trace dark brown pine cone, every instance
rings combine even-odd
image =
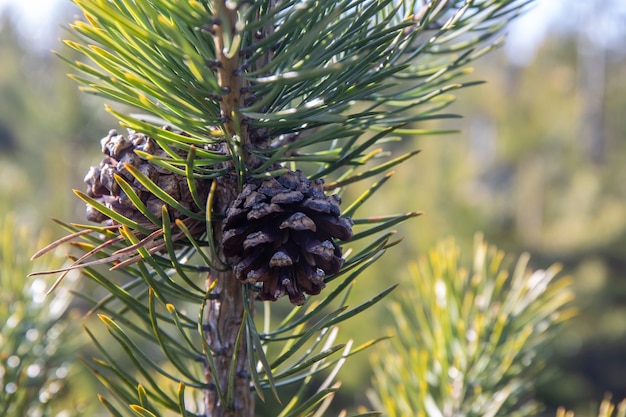
[[[324,287],[324,276],[338,273],[343,263],[341,248],[333,239],[346,241],[352,238],[352,223],[350,219],[340,217],[340,199],[335,195],[327,196],[323,193],[323,180],[310,181],[301,171],[290,171],[278,177],[266,179],[249,179],[236,199],[227,211],[224,223],[224,232],[222,240],[225,255],[231,257],[234,273],[240,281],[250,283],[263,283],[259,298],[273,301],[287,293],[292,304],[301,305],[306,301],[305,294],[317,295]]]
[[[127,163],[135,167],[183,206],[194,212],[204,212],[204,207],[197,207],[189,190],[186,177],[174,173],[140,158],[134,151],[139,150],[152,155],[167,157],[165,151],[151,138],[143,134],[131,131],[126,139],[115,130],[111,130],[107,136],[101,140],[102,151],[106,156],[98,167],[91,167],[84,180],[88,186],[87,194],[112,210],[136,222],[144,224],[150,221],[138,210],[120,187],[115,180],[114,175],[119,175],[126,180],[151,213],[160,218],[162,214],[162,207],[165,203],[146,189],[143,185],[139,183],[125,167]],[[108,217],[88,204],[87,209],[87,219],[96,222],[113,222]],[[201,199],[206,200],[210,186],[210,180],[195,182]],[[169,207],[171,218],[182,218],[183,214]]]

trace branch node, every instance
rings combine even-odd
[[[204,24],[203,26],[202,24],[201,31],[208,33],[212,35],[215,35],[215,31],[212,26],[213,25],[208,24]]]
[[[207,60],[206,63],[207,67],[213,70],[214,70],[218,69],[222,67],[222,63],[220,61],[214,60]]]
[[[208,366],[208,362],[207,358],[201,355],[196,355],[195,360],[197,362],[199,362],[206,366],[207,364]]]

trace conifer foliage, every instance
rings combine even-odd
[[[133,367],[123,366],[107,352],[98,330],[88,331],[102,355],[89,364],[110,392],[99,399],[112,415],[253,416],[255,401],[270,395],[283,404],[281,416],[321,415],[338,387],[333,378],[347,357],[369,345],[336,344],[337,325],[380,301],[394,286],[365,301],[347,303],[349,289],[358,275],[394,243],[391,227],[419,213],[361,217],[359,208],[391,177],[391,168],[415,155],[417,151],[392,156],[387,143],[408,136],[443,133],[422,128],[423,121],[457,116],[441,112],[455,99],[449,92],[477,83],[458,79],[469,72],[465,65],[499,45],[501,28],[529,2],[516,0],[410,1],[382,0],[74,0],[85,16],[70,27],[77,38],[64,43],[88,59],[68,62],[84,91],[130,107],[106,107],[129,132],[111,132],[102,143],[105,160],[87,174],[88,192],[75,191],[88,206],[89,218],[104,224],[62,224],[71,234],[47,248],[69,241],[82,253],[68,269],[53,271],[63,275],[77,268],[108,291],[107,298],[91,301],[109,335],[120,345]],[[270,307],[285,294],[296,307],[285,317],[274,317]],[[339,205],[346,188],[357,182],[370,183],[362,194]],[[254,312],[262,306],[266,312],[262,331],[258,330]],[[300,387],[292,398],[283,398],[281,388],[290,385]],[[321,386],[311,387],[316,375],[332,368]]]
[[[395,302],[389,304],[396,336],[391,343],[381,347],[372,357],[376,389],[372,393],[373,401],[391,417],[410,416],[528,416],[536,414],[538,406],[532,399],[533,382],[546,357],[547,344],[554,337],[557,326],[576,313],[570,303],[573,298],[570,278],[557,278],[561,266],[553,265],[545,270],[530,270],[529,255],[524,253],[513,266],[503,251],[484,242],[481,235],[477,235],[471,261],[466,264],[459,248],[452,239],[445,241],[410,265],[409,284]]]
[[[29,261],[28,256],[48,239],[49,235],[44,232],[37,234],[27,226],[19,222],[15,213],[6,213],[0,224],[0,416],[37,416],[53,415],[79,416],[77,410],[70,409],[81,401],[77,398],[67,400],[69,381],[77,376],[76,366],[71,364],[72,354],[81,339],[77,337],[76,314],[70,307],[71,298],[68,284],[60,287],[55,298],[45,297],[46,283],[42,278],[24,278],[31,270],[60,267],[65,260],[61,253],[55,253],[34,263]]]

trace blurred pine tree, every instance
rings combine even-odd
[[[74,355],[81,342],[77,332],[76,319],[80,313],[69,308],[71,299],[69,281],[60,288],[56,298],[45,297],[46,283],[42,278],[25,279],[26,275],[34,269],[58,268],[64,263],[64,256],[56,253],[43,260],[31,263],[28,255],[50,238],[46,233],[36,234],[27,226],[19,224],[12,213],[6,213],[0,221],[0,333],[0,416],[43,416],[52,415],[77,416],[80,409],[84,409],[83,398],[69,396],[70,380],[80,378]]]
[[[570,279],[554,279],[561,266],[554,265],[546,270],[531,271],[528,267],[529,255],[522,255],[514,267],[509,266],[503,252],[485,243],[481,236],[477,236],[471,262],[461,262],[461,251],[452,239],[442,243],[410,266],[410,278],[397,302],[390,305],[394,320],[395,336],[390,344],[378,349],[372,359],[375,371],[375,390],[372,394],[373,401],[390,417],[413,416],[443,417],[528,416],[536,414],[537,406],[531,399],[535,381],[545,359],[546,345],[554,339],[556,325],[571,317],[574,311],[568,305],[573,298]]]

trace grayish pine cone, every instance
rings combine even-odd
[[[174,173],[140,158],[134,151],[139,150],[155,156],[168,157],[165,151],[151,138],[141,133],[130,131],[127,139],[115,130],[110,130],[107,136],[101,140],[102,152],[106,155],[98,167],[91,167],[84,180],[88,187],[87,194],[112,210],[130,219],[142,224],[150,223],[148,219],[142,214],[115,181],[114,174],[119,175],[124,178],[152,214],[160,218],[162,214],[162,207],[165,203],[140,184],[125,167],[126,162],[135,167],[183,206],[194,212],[203,212],[205,207],[197,207],[189,190],[186,177]],[[91,221],[112,223],[111,219],[88,204],[86,218]],[[197,189],[201,199],[206,200],[210,186],[210,180],[196,182]],[[185,217],[178,211],[169,207],[170,216],[174,219]]]
[[[334,240],[348,241],[352,236],[352,223],[350,219],[340,217],[340,200],[336,195],[328,196],[323,193],[323,180],[310,181],[301,171],[290,171],[278,177],[266,179],[250,179],[227,211],[224,223],[224,233],[222,239],[224,254],[232,258],[233,271],[240,281],[250,283],[262,283],[260,299],[273,301],[287,294],[292,304],[301,305],[307,300],[304,294],[317,295],[324,287],[324,276],[338,273],[343,263],[341,247]]]

